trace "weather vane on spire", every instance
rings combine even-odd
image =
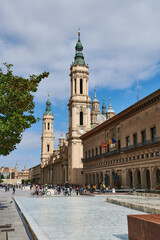
[[[80,27],[78,30],[78,41],[80,41]]]

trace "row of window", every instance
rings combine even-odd
[[[103,147],[99,146],[99,152],[98,154],[98,149],[96,146],[95,151],[93,148],[91,152],[89,149],[88,154],[86,150],[85,155],[86,159],[87,157],[96,156],[99,154],[102,154],[102,148]],[[156,138],[156,127],[151,127],[153,128],[150,128],[151,137],[151,141],[154,141]],[[141,141],[144,145],[146,141],[146,130],[142,130],[144,131],[141,131]],[[138,142],[137,139],[137,133],[134,133],[133,136],[133,145],[135,145],[136,146]],[[130,145],[130,136],[127,136],[126,139],[126,147],[129,147]],[[120,151],[121,147],[121,143],[120,140],[117,141],[118,145],[119,146],[117,146]],[[109,152],[109,144],[107,147],[107,152]]]
[[[150,133],[151,139],[153,142],[156,138],[156,127],[152,127],[151,129],[150,127]],[[141,131],[141,142],[144,144],[146,141],[146,130],[142,130],[144,131]],[[134,133],[133,136],[133,145],[136,145],[138,143],[137,138],[137,133]],[[126,139],[126,147],[129,147],[130,145],[130,136],[127,136]]]
[[[84,80],[80,79],[80,94],[83,94],[83,81]],[[75,78],[74,82],[75,84],[74,88],[75,86],[75,95],[77,92],[77,82]]]
[[[98,149],[96,146],[95,151],[93,147],[92,151],[92,153],[89,149],[88,154],[87,156],[87,152],[86,150],[85,154],[86,159],[87,157],[96,156],[99,154],[102,154],[102,146],[99,146],[99,152],[98,154]],[[92,155],[91,156],[91,154],[92,154]]]
[[[103,162],[98,162],[90,165],[89,167],[95,167],[103,165],[107,165],[119,163],[127,162],[129,161],[142,159],[147,158],[145,159],[149,158],[150,155],[150,158],[157,156],[160,156],[160,153],[158,152],[153,152],[149,154],[147,153],[148,154],[143,154],[135,156],[123,158],[121,159],[111,160]]]

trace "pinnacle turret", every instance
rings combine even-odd
[[[107,111],[107,113],[115,113],[115,112],[112,108],[111,101],[111,97],[109,100],[110,102],[109,107]]]

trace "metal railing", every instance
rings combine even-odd
[[[82,161],[85,162],[91,160],[98,159],[103,157],[112,155],[120,153],[129,151],[130,150],[137,149],[145,146],[149,146],[157,143],[160,143],[160,137],[158,138],[154,138],[156,139],[146,141],[132,145],[130,145],[130,146],[117,149],[107,152],[94,156],[86,158],[83,158]]]

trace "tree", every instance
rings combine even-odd
[[[28,128],[30,128],[32,124],[36,123],[39,119],[34,117],[34,108],[35,106],[33,93],[37,92],[38,85],[43,78],[48,77],[49,73],[45,72],[39,75],[32,75],[27,79],[13,75],[11,68],[14,65],[4,63],[7,70],[4,74],[0,68],[0,155],[7,155],[16,148],[16,144],[20,143],[22,136],[23,132]]]

